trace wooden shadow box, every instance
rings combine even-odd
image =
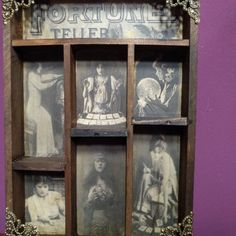
[[[181,7],[170,8],[162,1],[116,1],[56,1],[38,1],[30,7],[18,12],[4,29],[5,141],[7,189],[6,193],[7,205],[23,222],[30,223],[38,227],[40,235],[119,235],[160,235],[162,229],[168,226],[176,226],[192,211],[193,201],[193,173],[194,163],[196,80],[196,35],[197,27],[194,22]]]

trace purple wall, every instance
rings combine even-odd
[[[236,190],[235,180],[236,178],[236,79],[236,0],[201,0],[201,21],[199,35],[198,91],[197,108],[197,124],[195,178],[194,206],[195,218],[194,228],[196,236],[236,236],[236,231],[235,227],[236,221],[236,206],[235,202]]]
[[[235,184],[236,174],[236,84],[236,0],[201,0],[201,21],[199,35],[199,53],[198,76],[197,124],[197,131],[195,175],[194,209],[195,216],[194,229],[196,236],[235,236],[236,212],[236,206],[235,202],[236,190]],[[0,232],[4,232],[4,182],[3,133],[3,117],[1,114],[0,119],[0,200]],[[0,72],[1,76],[0,85],[0,112],[3,113],[3,103],[2,94],[3,90],[2,67],[2,58],[1,56],[0,67]],[[2,32],[2,20],[0,16],[0,32]],[[2,51],[2,37],[0,37],[0,51]]]

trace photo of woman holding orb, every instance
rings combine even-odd
[[[87,145],[78,146],[77,159],[78,162],[77,167],[77,204],[81,206],[77,211],[78,225],[78,233],[85,235],[122,235],[124,230],[125,208],[125,170],[124,166],[125,154],[122,146],[109,146],[96,145],[91,148]]]

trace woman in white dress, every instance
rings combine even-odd
[[[34,124],[35,129],[36,133],[36,147],[35,156],[40,157],[46,157],[56,155],[59,153],[55,145],[51,116],[47,110],[42,106],[42,91],[47,89],[54,85],[57,81],[62,75],[58,75],[47,73],[42,73],[42,67],[41,63],[37,63],[35,68],[32,69],[28,74],[28,100],[26,106],[26,120]]]

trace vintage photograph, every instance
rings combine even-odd
[[[65,195],[64,178],[60,177],[51,176],[45,175],[25,175],[25,198],[26,196],[25,205],[25,221],[32,224],[38,228],[40,234],[61,234],[65,235]]]
[[[59,157],[63,156],[64,150],[63,144],[64,124],[64,85],[63,62],[28,62],[24,64],[24,125],[25,147],[25,156],[36,157]]]
[[[143,134],[138,134],[134,136],[134,162],[133,203],[132,224],[133,222],[133,235],[160,235],[161,229],[171,225],[176,226],[178,219],[178,182],[179,174],[180,152],[180,137],[175,135],[162,135],[162,134],[155,136]]]
[[[124,235],[125,229],[124,230],[125,224],[125,147],[121,145],[79,145],[77,149],[77,231],[78,235],[98,235],[102,236],[104,235],[111,236],[115,235],[119,236]]]
[[[182,82],[182,63],[168,62],[161,62],[157,60],[152,61],[140,61],[136,63],[136,79],[134,111],[134,118],[148,118],[175,117],[181,117],[181,104]]]
[[[126,127],[126,79],[127,75],[126,68],[126,62],[120,61],[80,61],[78,60],[76,64],[76,81],[77,103],[77,126],[92,128],[94,127],[99,128],[110,127],[112,128],[117,127]]]

